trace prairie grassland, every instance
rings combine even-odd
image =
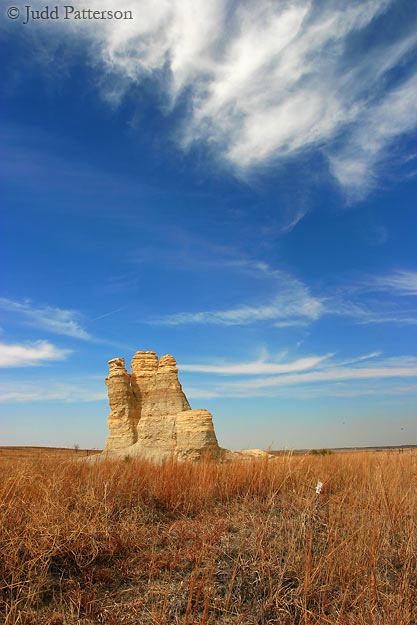
[[[0,619],[7,625],[67,625],[97,623],[108,625],[205,625],[209,624],[240,625],[271,624],[294,625],[415,625],[417,621],[417,452],[399,452],[336,454],[322,457],[287,455],[247,463],[217,464],[207,461],[196,464],[179,464],[172,460],[159,467],[142,461],[107,461],[97,464],[48,460],[0,460],[1,473],[1,598]],[[320,495],[314,491],[319,478],[324,483]]]
[[[0,446],[0,461],[7,459],[14,460],[21,459],[30,460],[47,458],[57,461],[85,456],[89,456],[99,454],[102,450],[97,450],[73,448],[65,448],[26,446]]]

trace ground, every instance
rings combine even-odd
[[[168,462],[158,467],[142,461],[106,461],[98,465],[69,461],[67,452],[13,458],[0,456],[3,478],[1,488],[1,612],[6,625],[68,625],[98,623],[105,625],[198,625],[220,623],[227,625],[281,624],[286,625],[410,625],[417,622],[417,505],[417,454],[415,450],[319,455],[285,453],[274,458],[218,465],[207,460],[198,464]],[[324,484],[319,494],[315,493],[318,480]],[[81,458],[81,449],[70,456]]]

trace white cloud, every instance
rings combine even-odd
[[[207,388],[198,388],[195,397],[272,397],[278,395],[284,395],[298,398],[320,396],[350,396],[411,393],[415,385],[394,385],[393,381],[399,378],[417,378],[417,357],[407,356],[381,358],[381,352],[375,352],[342,361],[329,360],[332,356],[303,358],[287,364],[268,363],[264,362],[229,365],[196,365],[180,366],[180,369],[191,373],[195,372],[237,376],[235,380],[226,382],[210,382]],[[372,359],[374,362],[371,367],[367,361]],[[252,375],[253,379],[248,379],[247,375]]]
[[[189,100],[178,141],[185,147],[202,139],[235,168],[241,171],[294,155],[313,146],[326,148],[334,174],[342,184],[360,196],[373,185],[376,164],[385,156],[386,148],[396,137],[413,129],[417,122],[415,106],[415,73],[404,71],[405,61],[417,42],[417,32],[385,16],[393,3],[389,0],[370,0],[314,3],[310,0],[251,0],[237,5],[230,0],[161,0],[156,4],[150,0],[124,0],[123,10],[133,10],[134,20],[67,22],[60,24],[71,37],[78,30],[92,42],[92,54],[100,74],[99,82],[108,101],[117,104],[131,85],[153,76],[159,89],[166,94],[165,111],[169,112],[184,94]],[[79,8],[114,9],[114,0],[78,0]],[[392,86],[392,71],[398,67],[403,71],[403,83]],[[375,21],[379,17],[383,20],[376,34]],[[372,36],[366,37],[366,28],[374,26]]]
[[[417,317],[414,310],[405,310],[398,308],[392,309],[386,309],[386,301],[382,307],[381,302],[373,303],[372,307],[366,306],[366,303],[362,304],[358,304],[353,301],[343,301],[341,302],[336,302],[330,305],[327,312],[331,314],[353,319],[356,323],[361,325],[382,324],[387,323],[402,326],[413,325],[417,324]],[[414,316],[410,315],[410,313],[414,313]]]
[[[408,302],[405,306],[403,300],[398,299],[407,296],[417,296],[417,272],[409,270],[397,270],[389,274],[376,276],[368,276],[354,283],[345,285],[343,289],[334,289],[333,293],[326,298],[326,314],[350,318],[358,324],[364,325],[389,323],[401,326],[413,325],[417,324],[417,309]]]
[[[275,321],[275,325],[283,324],[284,326],[295,325],[304,325],[318,319],[326,311],[322,301],[312,296],[307,286],[297,279],[285,272],[272,270],[264,263],[254,263],[253,270],[260,271],[273,278],[277,286],[274,290],[279,291],[272,300],[267,303],[238,306],[234,308],[222,310],[191,312],[181,312],[158,319],[154,319],[151,323],[165,325],[202,324],[211,324],[228,326],[237,325],[246,325],[258,322],[269,321]],[[247,269],[246,262],[244,266]]]
[[[53,333],[73,337],[79,339],[90,341],[95,340],[88,332],[84,330],[80,324],[81,314],[72,310],[67,310],[49,306],[35,307],[30,300],[25,300],[20,302],[6,298],[0,298],[0,309],[12,313],[22,319],[26,324],[49,331]]]
[[[211,399],[219,396],[216,392],[208,390],[196,388],[187,386],[183,389],[188,399]]]
[[[358,115],[357,124],[343,147],[330,157],[330,161],[333,173],[342,185],[348,188],[352,199],[361,199],[375,184],[375,166],[386,157],[385,152],[390,143],[397,137],[413,129],[417,124],[417,108],[415,104],[417,89],[417,75],[413,75],[405,84],[390,94],[379,104],[374,106]]]
[[[370,287],[376,290],[386,291],[393,295],[408,296],[413,295],[417,295],[417,272],[401,270],[384,276],[378,276],[371,282]]]
[[[344,285],[343,289],[321,288],[317,294],[299,279],[288,272],[275,269],[263,261],[248,258],[226,259],[221,264],[224,270],[228,269],[239,272],[260,280],[269,280],[271,284],[270,291],[276,293],[272,300],[251,304],[243,304],[222,310],[173,313],[164,317],[151,319],[150,324],[174,326],[190,324],[231,326],[236,325],[247,325],[265,322],[279,328],[307,326],[326,315],[344,317],[362,325],[387,323],[401,326],[417,324],[417,310],[399,306],[394,297],[400,295],[415,295],[417,291],[417,272],[402,270],[383,276],[369,277],[361,282]]]
[[[353,383],[319,384],[315,385],[297,386],[296,393],[297,399],[312,399],[318,397],[343,397],[350,398],[371,396],[383,398],[385,404],[387,400],[387,396],[407,396],[415,394],[417,390],[417,384],[403,385],[392,385],[382,384],[377,381],[364,385],[359,382]],[[285,396],[290,398],[294,398],[294,389],[281,387],[274,392],[270,392],[269,396]],[[253,396],[257,396],[265,393],[261,391],[253,390]]]
[[[303,358],[287,363],[280,363],[266,362],[262,360],[246,363],[224,364],[204,365],[206,364],[178,364],[179,370],[193,372],[212,373],[226,375],[248,375],[285,373],[303,370],[313,368],[332,355],[326,356],[310,357]]]
[[[302,373],[285,375],[269,378],[259,378],[255,380],[240,382],[234,385],[235,390],[240,389],[244,390],[250,388],[261,388],[320,382],[327,382],[347,380],[379,379],[401,377],[417,377],[417,363],[412,367],[363,367],[359,368],[347,367],[337,367],[324,370]]]
[[[290,321],[286,321],[284,325],[305,325],[306,320],[311,321],[319,318],[322,306],[319,301],[312,299],[300,302],[285,296],[280,295],[275,297],[271,303],[259,306],[245,306],[223,310],[213,311],[206,311],[191,313],[186,312],[170,315],[153,323],[167,325],[200,324],[210,324],[230,326],[235,325],[245,325],[258,322],[274,320],[281,317],[292,317]]]
[[[369,354],[368,354],[345,361],[341,363],[338,364],[340,365],[347,365],[356,363],[375,358],[381,356],[382,352],[373,352]]]
[[[396,315],[388,316],[377,316],[373,314],[363,319],[358,323],[365,324],[390,323],[401,326],[413,325],[417,325],[417,317],[409,317]]]
[[[99,401],[106,400],[107,396],[105,391],[100,391],[94,388],[83,388],[81,384],[46,384],[41,382],[38,384],[26,385],[22,389],[22,385],[12,384],[0,388],[0,402],[9,403],[20,403],[44,401],[53,401],[69,403]]]
[[[49,361],[64,360],[67,355],[71,353],[71,350],[59,348],[46,341],[35,341],[35,342],[23,344],[10,344],[0,343],[0,367],[23,367],[39,365]]]
[[[91,321],[95,321],[100,320],[109,316],[111,316],[125,309],[123,308],[125,307],[120,307],[120,308],[107,312],[96,317],[92,319],[91,320]]]

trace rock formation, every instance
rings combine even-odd
[[[216,460],[228,460],[241,457],[249,459],[266,454],[260,450],[249,450],[241,452],[234,452],[219,447],[214,430],[211,413],[204,409],[192,409],[183,391],[178,378],[178,371],[175,359],[170,355],[162,356],[159,361],[155,351],[137,351],[131,362],[131,374],[127,373],[124,358],[115,358],[109,361],[110,370],[106,382],[111,412],[108,419],[109,431],[104,452],[101,456],[132,457],[138,456],[158,462],[173,454],[178,460],[197,460],[207,455]],[[100,456],[93,456],[91,460],[97,461]]]
[[[131,375],[127,374],[124,358],[116,358],[109,361],[110,371],[106,381],[111,412],[108,419],[109,433],[105,448],[106,455],[118,455],[140,456],[154,460],[161,460],[173,454],[180,460],[191,459],[195,460],[207,454],[216,459],[220,458],[224,451],[218,445],[212,421],[212,416],[207,410],[201,409],[192,410],[178,380],[178,371],[175,359],[170,355],[162,356],[159,361],[155,352],[149,351],[137,351],[131,362]]]
[[[116,358],[109,361],[109,375],[105,381],[108,388],[108,395],[111,412],[108,419],[109,431],[109,435],[106,445],[106,449],[122,449],[133,444],[137,441],[137,428],[140,417],[140,408],[133,392],[131,384],[131,377],[127,372],[125,366],[125,362],[123,358]]]

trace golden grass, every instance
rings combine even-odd
[[[0,460],[9,459],[14,460],[19,459],[39,459],[48,457],[50,459],[52,458],[57,461],[85,456],[95,455],[101,453],[101,450],[65,448],[30,446],[0,446]]]
[[[336,454],[323,457],[286,455],[267,460],[217,465],[208,461],[197,464],[178,464],[172,460],[159,467],[142,461],[90,463],[47,460],[0,460],[2,474],[0,503],[1,545],[1,617],[6,625],[69,625],[93,623],[108,625],[204,625],[218,623],[230,625],[280,624],[285,625],[416,625],[417,565],[417,452],[399,452]],[[324,483],[320,496],[314,492],[318,478]]]

